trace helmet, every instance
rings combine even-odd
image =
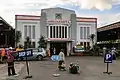
[[[13,47],[9,47],[10,51],[12,48]]]

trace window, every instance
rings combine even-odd
[[[65,38],[67,38],[67,27],[65,25]]]
[[[83,39],[83,27],[80,27],[80,39]]]
[[[39,47],[38,52],[42,52],[43,51],[41,47],[40,49]]]
[[[31,25],[29,25],[29,36],[31,39]]]
[[[84,47],[86,47],[86,42],[84,42]]]
[[[33,25],[32,28],[33,32],[32,30],[32,38],[35,39],[35,25]]]
[[[59,26],[59,38],[61,38],[61,26]]]
[[[62,19],[62,14],[60,13],[56,13],[55,15],[55,19]]]
[[[27,25],[24,25],[24,38],[28,37],[27,36]]]
[[[80,45],[83,46],[83,42],[80,42]]]
[[[87,47],[91,46],[90,45],[90,42],[87,42]]]
[[[90,29],[91,28],[87,27],[87,39],[89,39]]]
[[[56,34],[55,31],[55,26],[53,26],[53,37],[54,39]]]
[[[50,26],[50,38],[52,38],[52,34],[53,30],[52,32],[52,26]]]
[[[58,38],[58,26],[56,26],[56,38]]]
[[[36,49],[31,50],[34,52],[38,52],[40,50]]]
[[[64,38],[64,33],[65,35],[64,30],[64,26],[62,26],[62,38]]]

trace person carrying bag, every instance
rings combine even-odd
[[[16,75],[14,67],[14,56],[12,54],[12,50],[10,49],[7,53],[7,57],[8,69],[8,76],[15,75]],[[12,70],[12,75],[11,73]]]

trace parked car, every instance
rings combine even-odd
[[[42,58],[45,58],[47,56],[46,51],[42,48],[30,48],[27,50],[32,50],[33,54],[33,56],[27,57],[27,60],[39,60],[40,61],[44,59]],[[16,56],[16,59],[19,60],[26,60],[26,57],[20,57]]]

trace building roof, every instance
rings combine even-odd
[[[40,17],[42,16],[30,15],[15,15],[16,18],[14,19],[19,20],[40,20]],[[76,21],[79,22],[97,22],[97,18],[93,18],[85,17],[76,17]]]
[[[68,9],[59,7],[54,7],[52,8],[46,8],[41,10],[41,11],[44,10],[55,9],[60,9],[73,12],[75,13],[75,11],[73,10]]]
[[[120,21],[113,23],[99,28],[97,30],[98,32],[103,31],[110,30],[111,29],[120,28]]]
[[[15,15],[15,20],[40,20],[40,16],[32,15]]]
[[[76,17],[76,21],[79,22],[93,22],[97,23],[97,18],[93,18],[85,17]]]
[[[1,20],[3,24],[4,23],[9,27],[13,29],[15,29],[8,23],[0,16],[0,22]]]

